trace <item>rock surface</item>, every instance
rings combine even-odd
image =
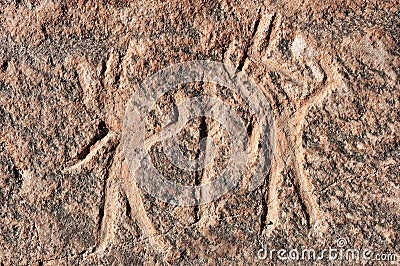
[[[322,249],[337,248],[337,240],[343,238],[347,248],[369,249],[376,253],[396,254],[398,264],[400,252],[400,3],[396,1],[309,1],[301,4],[296,1],[153,1],[34,1],[26,0],[0,4],[0,265],[151,265],[155,264],[208,265],[287,263],[277,257],[261,259],[256,256],[260,248],[279,249]],[[192,60],[212,60],[222,62],[246,73],[262,90],[273,110],[276,136],[276,148],[270,171],[264,171],[265,182],[252,192],[239,186],[215,201],[204,205],[183,207],[163,203],[140,189],[131,174],[123,153],[122,128],[127,103],[143,80],[166,66]],[[170,179],[188,185],[198,185],[219,173],[226,163],[226,149],[232,141],[222,127],[208,119],[194,119],[176,136],[184,154],[193,159],[198,157],[198,146],[204,134],[216,140],[217,163],[207,174],[174,170],[164,155],[158,142],[149,151],[156,167]],[[160,126],[158,122],[177,99],[200,94],[218,95],[227,102],[235,96],[225,94],[223,89],[200,83],[178,88],[158,102],[159,110],[147,121],[149,134],[156,132]],[[237,100],[233,105],[247,124],[255,122],[246,113],[246,106]],[[341,261],[345,264],[368,264],[372,261]],[[325,259],[315,262],[321,265],[339,263]],[[315,263],[304,259],[303,264]]]

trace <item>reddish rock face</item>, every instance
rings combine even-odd
[[[324,266],[330,258],[340,263],[371,263],[371,259],[399,260],[400,144],[399,42],[400,36],[400,4],[395,1],[385,2],[343,1],[334,3],[283,1],[224,1],[192,2],[180,1],[113,1],[109,3],[94,1],[16,1],[0,5],[0,265],[78,265],[87,264],[138,265],[168,264],[191,265],[244,265],[297,262],[305,249],[317,251],[335,249],[360,251],[359,258],[322,256],[316,263]],[[207,117],[192,117],[174,133],[173,147],[196,169],[183,169],[171,147],[166,147],[157,136],[164,129],[180,121],[180,104],[195,97],[215,97],[231,108],[241,122],[247,141],[246,169],[235,187],[204,204],[173,204],[154,194],[163,187],[155,187],[153,192],[143,189],[134,170],[145,163],[127,158],[124,131],[129,105],[143,82],[163,68],[194,60],[208,60],[220,62],[251,79],[257,88],[244,97],[223,86],[202,80],[179,85],[158,99],[144,119],[145,131],[131,139],[143,140],[152,165],[166,180],[190,187],[199,187],[217,179],[227,168],[239,141],[230,131],[234,119],[228,114],[222,122],[211,115],[226,112],[220,108],[213,109]],[[217,106],[193,102],[186,110],[189,114]],[[257,118],[257,112],[250,108],[254,104],[261,106],[267,115]],[[263,181],[252,188],[251,181],[255,175]],[[193,198],[198,199],[210,192],[200,190]],[[269,127],[259,126],[268,116]],[[261,160],[267,167],[255,170]],[[315,263],[313,259],[302,258],[304,263]],[[150,173],[145,171],[141,176],[151,179]],[[271,153],[266,154],[263,145],[269,146]]]

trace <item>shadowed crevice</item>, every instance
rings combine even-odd
[[[249,56],[248,53],[248,52],[250,48],[253,44],[254,40],[254,38],[258,30],[260,24],[261,18],[261,10],[259,10],[258,13],[256,20],[254,24],[253,30],[251,34],[250,42],[246,47],[243,52],[243,55],[240,60],[237,69],[238,71],[242,71],[244,66],[244,64]]]
[[[200,123],[199,128],[199,147],[198,152],[195,156],[197,160],[199,158],[202,151],[202,147],[200,147],[200,144],[201,140],[208,137],[208,130],[205,116],[203,116]],[[198,187],[201,185],[203,174],[204,176],[204,169],[199,169],[196,171],[195,178],[194,186]],[[199,216],[199,206],[195,204],[194,209],[194,214],[195,222],[199,221],[200,217]],[[204,151],[205,153],[205,148]],[[201,199],[201,194],[200,196]],[[201,189],[200,192],[201,193]]]
[[[126,194],[124,198],[126,207],[125,211],[126,217],[130,220],[132,220],[132,209],[128,198]]]
[[[104,121],[101,121],[98,126],[98,127],[97,131],[95,135],[85,147],[78,153],[76,157],[80,160],[84,160],[89,154],[91,149],[94,145],[100,141],[107,135],[109,131]]]

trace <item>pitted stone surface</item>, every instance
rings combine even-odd
[[[312,248],[319,250],[336,246],[336,239],[345,238],[348,247],[367,248],[379,253],[395,253],[400,260],[399,226],[400,178],[400,112],[399,74],[400,6],[399,1],[342,1],[338,2],[256,1],[127,1],[26,1],[0,2],[0,265],[151,265],[155,264],[210,265],[284,263],[276,258],[257,259],[257,251],[263,246],[276,249]],[[276,148],[269,171],[263,171],[264,183],[250,192],[240,185],[215,201],[198,206],[173,206],[158,200],[141,190],[129,170],[123,151],[123,120],[127,104],[139,86],[147,77],[168,66],[194,60],[212,60],[224,63],[246,73],[262,91],[272,108],[276,135]],[[151,156],[158,169],[167,172],[167,178],[191,185],[212,180],[224,168],[232,140],[219,124],[211,119],[192,119],[176,137],[178,146],[187,158],[198,158],[200,141],[206,135],[214,139],[217,165],[199,175],[170,169],[159,142],[152,143]],[[159,120],[180,99],[201,95],[216,96],[231,104],[251,132],[254,120],[243,102],[223,88],[197,83],[179,87],[157,103],[160,109],[147,119],[149,136],[163,126]],[[250,144],[257,148],[256,131]],[[317,261],[323,266],[328,261]]]

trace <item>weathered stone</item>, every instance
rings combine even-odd
[[[352,1],[299,3],[295,1],[167,1],[162,3],[154,1],[69,1],[26,1],[0,3],[0,265],[82,265],[96,264],[129,265],[152,264],[211,265],[286,263],[277,257],[261,259],[256,256],[260,248],[292,250],[338,248],[338,239],[343,238],[348,242],[345,248],[369,249],[376,253],[395,254],[400,260],[400,170],[400,69],[400,3],[396,1]],[[248,75],[263,92],[274,114],[275,149],[270,168],[262,172],[264,182],[254,190],[246,188],[247,176],[234,189],[212,202],[198,206],[177,206],[166,203],[143,191],[130,171],[124,152],[122,130],[127,104],[144,80],[165,67],[192,60],[210,60],[222,62]],[[196,118],[187,123],[175,138],[182,154],[193,160],[201,158],[199,145],[211,152],[209,144],[200,142],[205,136],[213,140],[214,166],[204,171],[184,171],[176,167],[163,152],[162,142],[156,140],[149,148],[153,164],[168,179],[182,184],[195,186],[214,180],[226,168],[233,139],[219,123],[209,118]],[[162,129],[164,119],[174,120],[176,115],[170,112],[179,101],[201,95],[215,96],[232,106],[245,125],[252,147],[251,162],[257,161],[259,142],[256,120],[243,99],[222,87],[199,82],[182,85],[160,99],[147,120],[147,139]],[[316,264],[330,264],[327,256]],[[339,263],[369,263],[353,260]]]

